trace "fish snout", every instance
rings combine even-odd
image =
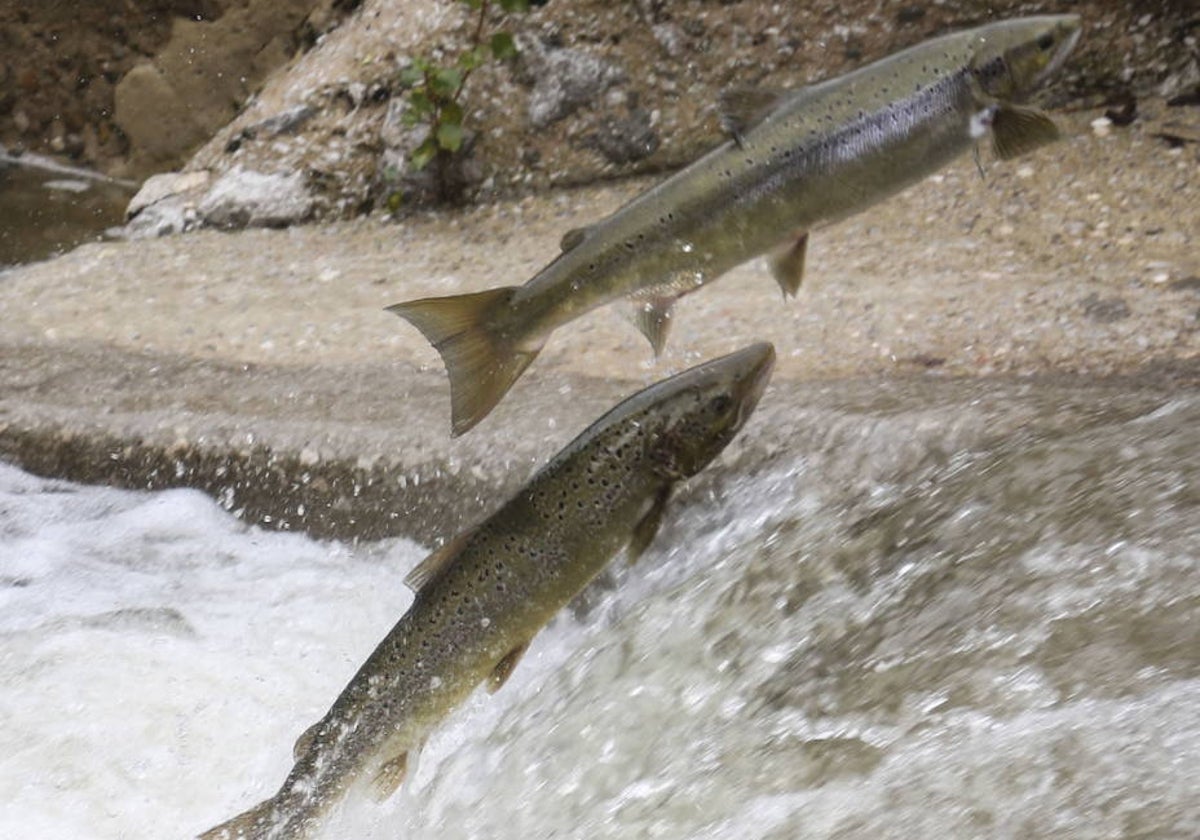
[[[733,426],[735,431],[740,429],[756,408],[773,372],[776,358],[774,346],[768,342],[760,342],[744,349],[739,355],[744,355],[744,368],[739,374],[734,392],[738,407]]]
[[[1060,15],[1056,27],[1059,33],[1058,44],[1045,67],[1038,75],[1033,86],[1039,86],[1058,72],[1079,41],[1082,33],[1082,18],[1077,14]]]

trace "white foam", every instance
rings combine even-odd
[[[231,809],[274,791],[291,765],[290,744],[306,726],[315,721],[412,599],[401,579],[425,552],[403,540],[360,550],[245,526],[197,491],[139,494],[39,480],[0,464],[0,737],[0,837],[72,838],[188,837],[233,814]]]

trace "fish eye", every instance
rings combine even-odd
[[[727,411],[732,402],[732,398],[725,394],[720,394],[713,398],[709,404],[709,408],[715,413],[719,414]]]
[[[1037,47],[1042,50],[1048,50],[1053,46],[1055,39],[1052,33],[1046,33],[1039,37],[1036,42]]]

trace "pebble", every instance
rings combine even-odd
[[[1106,116],[1101,116],[1091,121],[1090,125],[1094,134],[1098,137],[1105,137],[1109,136],[1113,124],[1111,119]]]

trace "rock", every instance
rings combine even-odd
[[[200,190],[207,186],[211,175],[207,170],[181,173],[162,173],[148,178],[131,200],[126,210],[126,219],[132,219],[147,208],[172,196],[183,195],[198,195]]]
[[[687,37],[683,30],[678,26],[672,23],[660,23],[654,25],[651,30],[653,36],[666,55],[675,60],[681,59],[686,51]]]
[[[193,203],[178,195],[171,195],[143,209],[122,227],[112,229],[107,232],[108,238],[134,240],[155,238],[189,231],[197,227],[199,217]]]
[[[546,49],[537,41],[521,43],[521,53],[526,75],[535,81],[529,100],[528,111],[529,122],[536,128],[543,128],[570,115],[580,107],[599,98],[609,88],[625,80],[625,73],[617,66],[584,50],[572,48]]]
[[[315,108],[307,104],[302,104],[288,109],[278,114],[264,119],[244,128],[232,137],[225,148],[228,153],[236,152],[243,142],[261,137],[270,137],[294,133],[318,113]]]
[[[265,174],[236,167],[223,175],[210,189],[197,207],[204,224],[225,228],[262,227],[280,227],[304,221],[312,211],[313,199],[306,186],[302,174]]]
[[[1160,86],[1159,94],[1166,99],[1169,106],[1195,105],[1200,103],[1200,59],[1193,58],[1183,68],[1167,77]]]
[[[1190,143],[1200,143],[1200,120],[1175,119],[1153,120],[1147,127],[1147,132],[1153,136],[1161,138],[1170,146],[1174,148]]]
[[[295,45],[295,34],[306,16],[318,4],[318,0],[250,0],[229,10],[215,20],[177,18],[172,21],[171,38],[151,62],[132,68],[116,86],[114,119],[130,139],[133,159],[144,169],[171,165],[210,138],[215,131],[233,118],[251,93],[259,87],[270,71],[290,58]]]
[[[193,119],[191,108],[176,92],[172,85],[154,65],[147,63],[135,67],[128,72],[116,88],[114,119],[134,148],[147,158],[155,161],[176,159],[184,150],[192,148],[207,139],[207,130]]]
[[[660,138],[652,126],[651,113],[643,108],[631,108],[628,118],[607,121],[600,130],[593,133],[586,138],[584,145],[597,150],[605,159],[614,164],[619,165],[635,162],[649,156],[657,150],[660,144]]]
[[[181,173],[165,173],[148,178],[126,208],[127,225],[109,231],[110,238],[131,239],[146,239],[186,232],[198,226],[199,218],[196,208],[196,202],[209,182],[211,177],[207,170]]]

